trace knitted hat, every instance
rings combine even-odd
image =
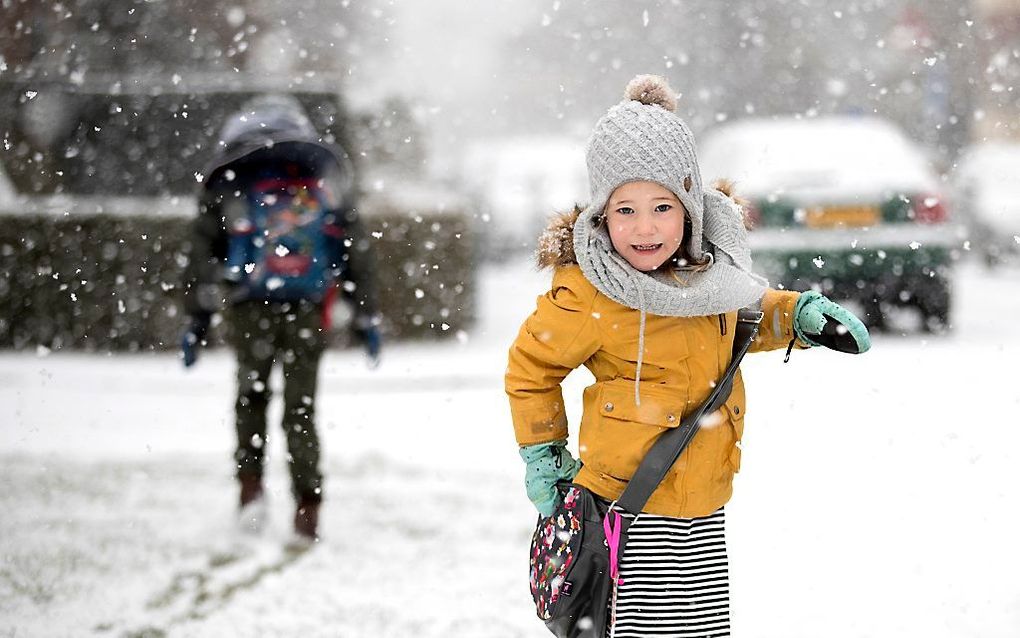
[[[682,202],[691,222],[691,235],[685,238],[690,256],[697,262],[703,257],[703,194],[701,177],[697,162],[693,135],[685,123],[675,114],[676,98],[664,78],[652,75],[638,75],[626,86],[624,101],[611,108],[596,124],[589,140],[586,155],[590,186],[590,207],[603,209],[612,192],[622,184],[632,181],[653,181],[672,191]]]

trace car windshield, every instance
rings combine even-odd
[[[703,175],[710,180],[723,178],[734,180],[740,194],[751,197],[782,195],[797,198],[855,199],[881,195],[890,192],[933,191],[935,180],[922,153],[893,126],[881,120],[866,118],[835,117],[810,120],[787,119],[742,121],[708,132],[703,141],[701,165]]]

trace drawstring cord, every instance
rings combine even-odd
[[[643,298],[641,301],[639,334],[638,353],[636,368],[635,386],[635,399],[636,405],[640,406],[640,380],[643,361],[643,357],[645,334],[646,312],[643,306]]]
[[[637,290],[639,299],[639,309],[640,317],[637,360],[634,388],[636,405],[640,407],[640,381],[643,362],[643,358],[645,338],[646,316],[644,290],[640,282],[633,275],[629,275],[633,284]]]

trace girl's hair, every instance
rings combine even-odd
[[[684,238],[673,257],[666,261],[664,265],[670,267],[674,275],[679,271],[686,272],[702,272],[708,269],[712,263],[713,259],[706,251],[700,261],[694,260],[690,255],[688,247],[688,243],[692,233],[691,221],[685,210],[684,215]]]

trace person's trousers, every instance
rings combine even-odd
[[[315,401],[319,363],[326,341],[322,326],[322,307],[312,302],[274,303],[248,301],[237,304],[230,309],[228,317],[231,341],[237,355],[237,395],[235,408],[238,443],[235,456],[238,475],[262,476],[267,434],[266,412],[271,396],[269,382],[271,372],[276,363],[283,366],[283,409],[282,428],[286,437],[293,491],[298,501],[315,502],[321,500],[322,478],[319,468],[320,447],[315,422]]]

